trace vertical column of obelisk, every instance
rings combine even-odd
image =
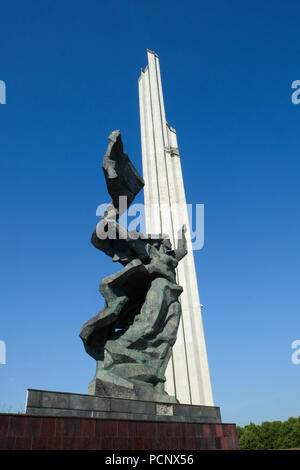
[[[147,232],[154,233],[163,232],[169,234],[174,247],[176,235],[179,229],[185,223],[188,228],[188,254],[179,264],[177,272],[178,281],[184,290],[180,298],[182,307],[182,317],[179,328],[176,342],[173,348],[172,357],[166,372],[168,393],[176,395],[180,402],[207,405],[213,405],[205,342],[202,323],[199,296],[193,255],[189,231],[189,223],[180,161],[177,143],[176,131],[168,126],[166,122],[158,55],[148,50],[148,66],[142,71],[139,81],[139,88],[143,167],[145,183],[144,193],[145,197],[146,227]]]
[[[160,81],[160,76],[158,76],[157,63],[158,58],[149,51],[148,56],[149,65],[141,73],[139,81],[139,91],[141,126],[143,165],[144,178],[146,183],[144,188],[145,204],[146,230],[150,233],[158,233],[162,232],[170,235],[171,240],[174,245],[174,234],[170,207],[171,205],[167,180],[167,172],[165,156],[165,139],[167,138],[164,108],[158,85]],[[174,358],[173,354],[168,366],[166,373],[167,382],[166,389],[170,394],[176,395],[178,399],[186,403],[190,403],[190,397],[189,390],[187,386],[188,382],[187,364],[186,362],[182,324],[180,324],[176,342],[178,346],[181,344],[181,352],[178,348],[178,357]],[[174,368],[181,370],[182,384],[175,385],[175,379]]]
[[[148,50],[149,76],[151,99],[153,114],[156,159],[159,193],[159,202],[161,218],[162,231],[170,236],[173,247],[175,246],[177,234],[174,230],[171,209],[172,203],[168,178],[168,173],[165,150],[168,144],[168,139],[164,104],[162,92],[160,71],[158,55]],[[184,319],[182,317],[178,330],[176,343],[176,348],[173,346],[172,357],[172,362],[176,396],[180,402],[191,403],[191,396],[189,388],[189,384],[188,369],[186,353],[184,331]],[[171,391],[167,382],[167,392]],[[169,369],[167,373],[167,379],[171,372]]]
[[[143,168],[145,183],[144,193],[145,197],[146,227],[147,232],[154,233],[162,232],[169,235],[173,246],[175,242],[171,210],[171,204],[168,181],[168,175],[165,154],[165,148],[167,144],[167,132],[164,105],[162,95],[158,57],[148,50],[148,66],[142,72],[139,81],[139,88],[142,142]],[[191,403],[187,363],[182,322],[181,321],[178,332],[175,355],[173,353],[166,372],[167,381],[166,388],[169,394],[174,394],[182,402]]]

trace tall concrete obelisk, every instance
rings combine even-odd
[[[183,288],[183,292],[180,298],[182,309],[182,317],[179,328],[177,338],[166,373],[167,378],[166,389],[168,393],[175,395],[180,402],[191,404],[213,406],[213,400],[203,327],[201,311],[192,245],[190,239],[189,221],[179,153],[176,132],[166,121],[158,55],[148,49],[148,66],[142,70],[139,79],[139,95],[143,172],[145,183],[144,189],[146,228],[147,233],[168,233],[174,246],[178,231],[185,223],[187,227],[188,254],[180,263],[177,270],[178,282]]]

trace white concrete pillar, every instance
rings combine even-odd
[[[174,247],[177,232],[185,223],[187,227],[188,253],[179,264],[177,271],[178,282],[185,289],[180,297],[182,309],[182,316],[175,345],[172,352],[172,359],[169,363],[166,374],[167,380],[166,389],[168,393],[175,395],[181,403],[213,406],[213,401],[201,313],[194,259],[190,238],[189,222],[180,160],[175,129],[171,128],[166,121],[158,56],[153,52],[148,50],[148,66],[142,71],[139,80],[139,93],[143,170],[145,183],[144,194],[145,199],[146,229],[148,233],[167,233]]]

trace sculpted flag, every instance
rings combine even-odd
[[[112,261],[118,261],[125,265],[133,259],[126,241],[128,237],[127,231],[117,223],[118,219],[128,208],[144,185],[143,179],[134,166],[127,155],[123,151],[123,146],[120,131],[116,130],[109,135],[109,144],[103,160],[102,166],[108,191],[112,198],[112,202],[108,206],[104,215],[101,219],[92,235],[91,243],[98,249],[104,252],[114,260]],[[112,232],[114,236],[110,236],[109,232]]]
[[[128,155],[123,152],[123,143],[122,143],[120,131],[116,130],[111,133],[109,137],[109,144],[106,153],[104,157],[102,166],[106,181],[108,191],[113,200],[113,204],[117,209],[119,202],[119,196],[126,196],[128,203],[126,210],[144,185],[144,180],[133,165],[128,156]]]

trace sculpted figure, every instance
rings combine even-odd
[[[176,402],[175,398],[168,395],[164,390],[165,372],[177,334],[181,313],[179,298],[183,288],[176,283],[176,267],[187,252],[185,234],[185,226],[179,231],[177,248],[173,249],[167,235],[147,235],[136,232],[129,232],[117,222],[120,216],[127,209],[143,186],[144,182],[123,150],[120,132],[115,130],[109,137],[109,145],[103,161],[103,168],[109,193],[112,200],[92,236],[93,245],[111,257],[114,262],[119,262],[124,266],[121,270],[102,280],[99,289],[105,300],[105,306],[98,314],[83,325],[80,335],[86,350],[97,362],[95,377],[89,385],[89,393],[95,395],[168,402]]]

